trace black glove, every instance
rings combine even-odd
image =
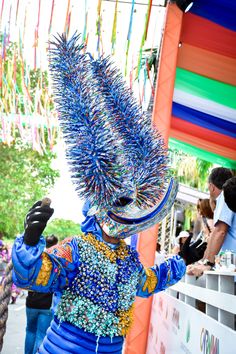
[[[54,211],[55,210],[49,207],[51,206],[47,205],[41,206],[42,201],[37,201],[39,202],[35,203],[26,216],[24,223],[25,230],[24,235],[24,243],[31,246],[35,246],[39,241],[40,237],[42,234],[45,228],[48,221],[52,215]]]
[[[205,250],[206,250],[207,244],[206,242],[202,242],[202,240],[200,239],[195,242],[191,245],[190,244],[192,236],[189,236],[183,245],[181,250],[180,250],[179,254],[184,260],[187,266],[188,265],[194,263],[203,258]]]

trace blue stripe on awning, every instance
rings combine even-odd
[[[236,124],[230,122],[207,114],[185,106],[181,105],[177,103],[173,102],[172,109],[172,113],[174,117],[180,118],[191,123],[216,132],[236,138]]]
[[[195,0],[190,12],[197,15],[205,18],[231,30],[236,31],[236,0]]]

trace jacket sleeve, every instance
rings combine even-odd
[[[45,250],[45,241],[42,235],[37,245],[33,246],[26,245],[23,241],[23,234],[22,236],[17,237],[14,243],[12,251],[13,273],[13,282],[18,286],[25,289],[29,289],[40,292],[50,292],[59,291],[69,284],[71,278],[72,279],[79,264],[79,257],[78,246],[75,238],[68,238],[47,250]]]
[[[156,265],[150,268],[142,268],[140,275],[140,279],[137,291],[137,296],[142,297],[148,297],[156,293],[166,289],[170,286],[178,282],[184,275],[186,271],[186,266],[184,260],[179,256],[173,256],[162,263],[158,266]]]

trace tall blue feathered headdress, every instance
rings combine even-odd
[[[125,83],[121,75],[114,66],[109,57],[96,60],[86,51],[84,45],[79,43],[79,35],[75,34],[68,40],[65,35],[57,36],[51,44],[50,55],[50,68],[52,76],[54,93],[60,122],[66,143],[66,153],[72,174],[79,196],[85,199],[89,199],[91,204],[108,209],[121,197],[132,195],[137,206],[145,209],[155,206],[160,198],[167,180],[167,156],[161,136],[151,125],[151,118],[143,112]]]

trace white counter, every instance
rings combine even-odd
[[[199,308],[199,304],[196,300],[203,302],[205,305],[205,313],[221,323],[235,330],[236,301],[235,290],[235,286],[236,272],[220,271],[205,271],[203,276],[197,279],[193,276],[187,275],[178,283],[169,289],[169,294],[190,305],[196,308]]]
[[[181,281],[167,290],[154,295],[150,322],[148,342],[146,354],[235,354],[236,332],[235,328],[236,310],[235,282],[236,272],[218,271],[206,271],[204,275],[197,279],[193,276],[186,275]]]

